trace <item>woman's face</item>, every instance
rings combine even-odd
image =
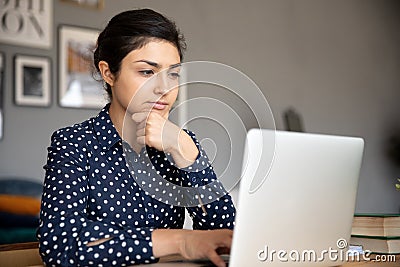
[[[139,49],[131,51],[122,61],[119,74],[113,80],[111,85],[113,97],[110,105],[117,105],[124,110],[131,114],[139,112],[159,112],[163,117],[167,118],[170,110],[177,97],[178,91],[180,64],[180,57],[177,48],[167,41],[151,41],[146,45]]]

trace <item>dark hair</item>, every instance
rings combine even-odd
[[[121,62],[125,56],[133,50],[141,48],[154,39],[166,40],[175,46],[178,50],[181,61],[183,57],[183,53],[186,48],[184,37],[179,31],[174,22],[162,15],[150,9],[138,9],[136,10],[131,10],[120,13],[113,17],[103,31],[99,34],[94,54],[94,64],[97,71],[100,72],[98,64],[102,60],[108,63],[111,73],[117,76],[120,70]],[[112,94],[110,85],[106,83],[106,90],[111,100]]]

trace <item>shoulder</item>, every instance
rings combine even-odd
[[[91,118],[87,120],[80,123],[77,123],[73,125],[61,128],[57,130],[52,133],[51,138],[52,143],[56,142],[61,143],[78,143],[86,139],[90,136],[91,136],[93,132],[92,125],[93,118]]]
[[[52,164],[57,164],[61,162],[68,162],[64,164],[69,164],[73,163],[81,166],[87,163],[88,152],[90,151],[89,145],[93,137],[92,122],[92,119],[66,127],[61,128],[52,133],[51,139],[51,143],[47,150],[48,150],[48,156],[47,167],[52,166]]]

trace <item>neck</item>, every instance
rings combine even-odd
[[[109,112],[111,120],[119,135],[123,140],[129,143],[133,150],[137,153],[139,153],[143,146],[137,143],[136,132],[137,126],[131,118],[130,119],[131,114],[126,114],[126,110],[119,105],[117,105],[112,101],[110,105]]]

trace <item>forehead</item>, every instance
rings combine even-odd
[[[151,41],[139,49],[134,50],[127,54],[123,61],[133,62],[137,61],[144,60],[155,62],[162,67],[167,67],[174,64],[180,63],[180,58],[178,50],[174,45],[169,42],[165,41]],[[145,64],[144,62],[139,64]]]

